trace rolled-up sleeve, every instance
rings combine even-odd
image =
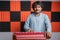
[[[47,32],[51,32],[50,33],[52,32],[51,24],[50,20],[46,14],[45,18],[45,22],[47,30]]]
[[[30,21],[30,16],[29,16],[26,21],[24,26],[24,30],[27,31],[29,31],[27,30],[31,27],[29,27]]]

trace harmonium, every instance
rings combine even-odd
[[[14,35],[13,39],[16,40],[46,40],[46,33],[42,32],[15,32]]]

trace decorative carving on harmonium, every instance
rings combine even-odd
[[[46,40],[46,33],[42,32],[15,32],[14,35],[14,39],[17,40]]]

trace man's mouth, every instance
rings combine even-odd
[[[37,12],[41,12],[39,11],[34,11]]]

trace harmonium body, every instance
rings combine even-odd
[[[42,32],[15,32],[14,35],[14,40],[46,40],[46,33]]]

